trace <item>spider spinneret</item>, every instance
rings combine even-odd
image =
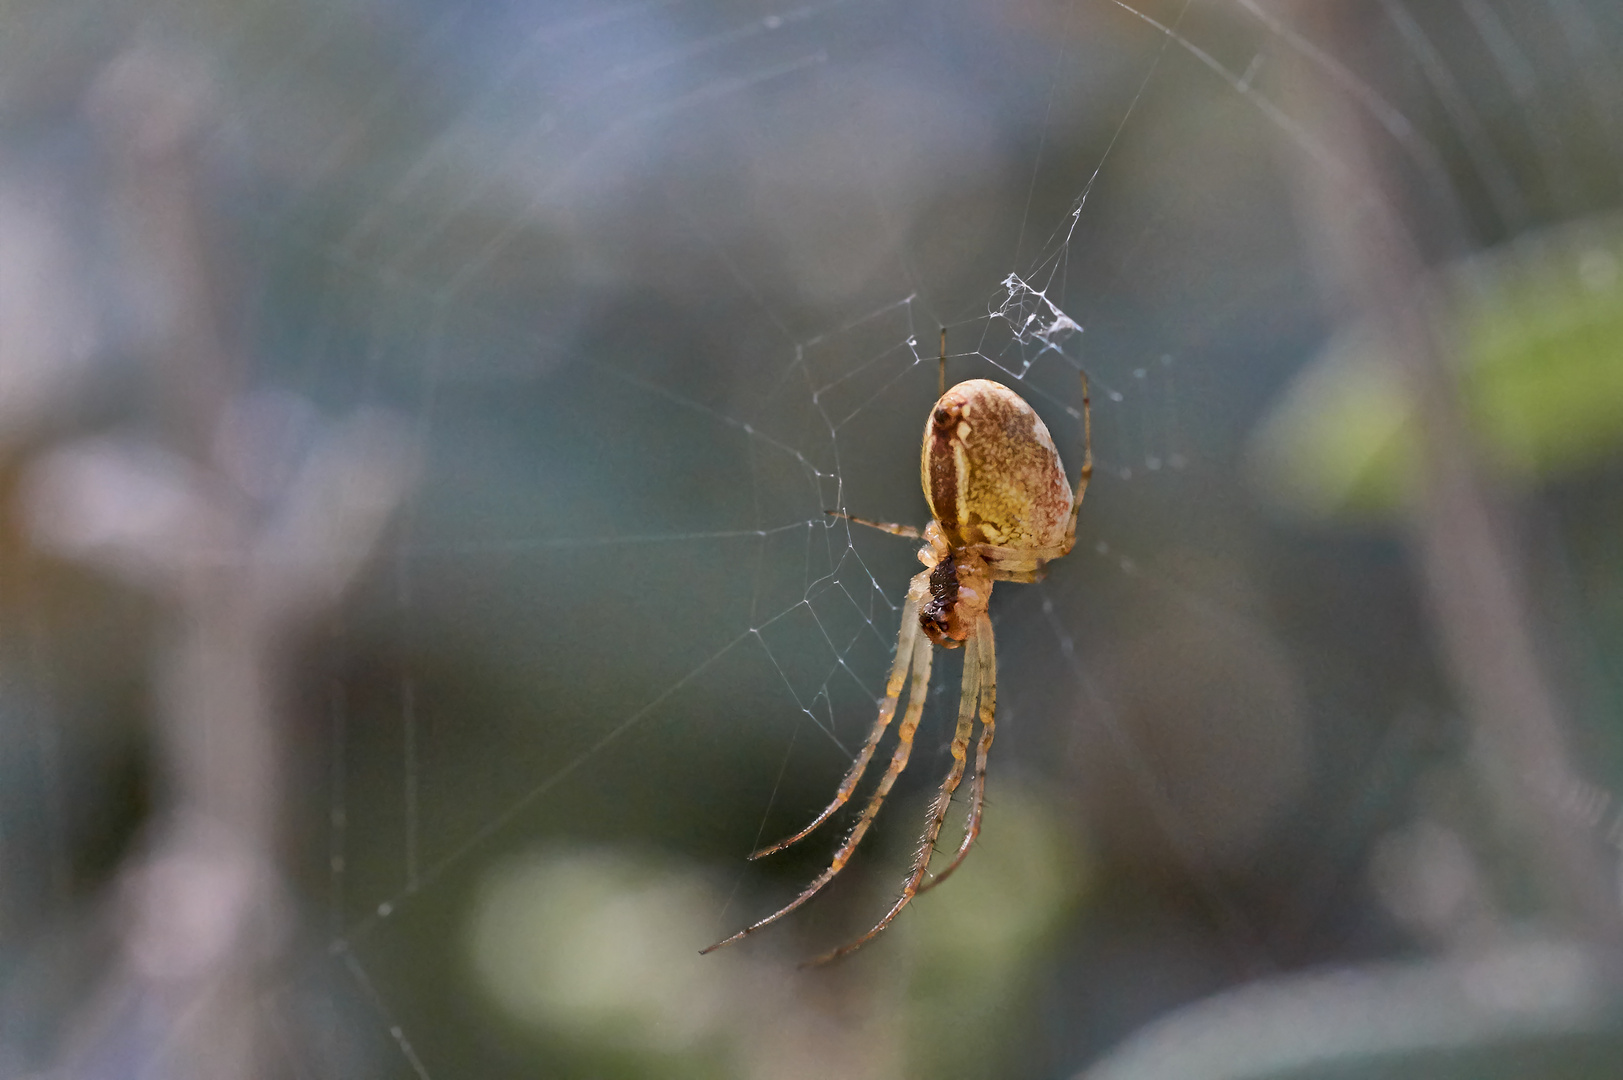
[[[978,836],[982,817],[987,759],[995,731],[996,664],[992,629],[987,610],[995,581],[1034,582],[1045,576],[1047,563],[1068,553],[1074,545],[1077,516],[1092,473],[1091,414],[1086,376],[1083,372],[1084,458],[1074,494],[1048,430],[1034,410],[1013,390],[992,380],[970,379],[942,392],[926,422],[921,453],[921,481],[933,519],[924,529],[870,521],[832,510],[828,513],[893,534],[926,541],[917,555],[926,568],[909,582],[895,657],[876,721],[830,804],[803,830],[750,856],[754,860],[802,840],[849,801],[893,719],[905,685],[908,701],[888,768],[828,868],[782,909],[701,951],[707,953],[764,928],[804,904],[845,867],[908,761],[927,692],[933,645],[966,649],[957,726],[951,746],[953,763],[929,811],[917,854],[899,897],[882,919],[860,938],[811,961],[819,965],[855,950],[884,930],[917,894],[940,883],[958,867]],[[969,814],[963,838],[949,865],[926,881],[930,859],[953,797],[965,773],[975,719],[980,723]],[[945,335],[942,331],[942,365],[945,370]]]

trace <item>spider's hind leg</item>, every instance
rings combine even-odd
[[[1082,389],[1084,440],[1084,454],[1074,491],[1073,498],[1063,542],[1063,550],[1060,554],[1068,553],[1074,545],[1078,515],[1094,470],[1091,430],[1091,399],[1088,379],[1085,371],[1080,371]]]
[[[1014,571],[994,570],[993,581],[1005,581],[1015,583],[1038,583],[1046,578],[1048,571],[1046,566],[1033,570],[1024,570]]]

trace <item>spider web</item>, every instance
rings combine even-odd
[[[1623,27],[1599,5],[1550,0],[1533,13],[1475,0],[1433,14],[1393,0],[1370,7],[1393,62],[1336,56],[1323,33],[1255,0],[974,6],[834,1],[797,6],[653,0],[611,5],[454,4],[170,5],[133,20],[205,54],[228,93],[219,151],[255,178],[235,232],[248,256],[256,376],[332,410],[379,405],[408,418],[422,472],[385,548],[295,688],[303,782],[289,797],[305,909],[290,975],[268,999],[294,1076],[556,1075],[977,1075],[1048,1075],[1080,1066],[1159,1010],[1239,979],[1392,949],[1363,881],[1374,839],[1410,818],[1406,784],[1427,767],[1446,706],[1428,664],[1401,659],[1423,645],[1391,537],[1303,540],[1262,516],[1240,470],[1247,434],[1334,320],[1304,281],[1315,263],[1289,209],[1295,172],[1348,180],[1349,161],[1293,102],[1303,84],[1351,102],[1446,225],[1419,240],[1444,259],[1451,234],[1481,245],[1616,203],[1623,115],[1609,71]],[[859,933],[885,909],[946,758],[960,660],[939,651],[918,749],[859,858],[823,896],[748,944],[702,960],[696,950],[775,909],[826,863],[837,824],[761,865],[743,857],[816,813],[867,731],[888,670],[916,545],[829,518],[828,510],[922,526],[917,439],[937,387],[938,330],[947,330],[947,378],[1006,381],[1045,417],[1073,477],[1082,446],[1079,370],[1090,377],[1096,466],[1074,552],[1038,584],[997,590],[999,732],[990,767],[987,834],[954,884],[926,897],[858,961],[827,975],[794,975],[793,963]],[[1303,601],[1335,567],[1381,597]],[[1536,118],[1541,105],[1581,111],[1595,151]],[[945,1045],[966,1002],[986,1009],[961,1057]],[[1182,976],[1154,993],[1133,972],[1150,954]],[[60,14],[39,24],[46,42],[83,32]],[[816,978],[832,979],[851,1004],[819,1002]],[[1044,1005],[999,1036],[1020,1001]],[[1469,46],[1440,36],[1473,25]]]
[[[419,383],[417,414],[430,464],[396,553],[398,602],[408,627],[473,622],[486,648],[534,655],[536,713],[464,751],[409,663],[377,712],[396,715],[375,744],[355,745],[353,692],[337,691],[345,731],[335,751],[332,945],[412,1072],[434,1077],[435,1034],[387,968],[403,929],[462,891],[447,880],[528,851],[541,888],[590,856],[628,859],[652,845],[695,856],[694,831],[722,833],[699,850],[729,894],[701,926],[715,937],[759,903],[736,857],[815,801],[864,734],[891,655],[913,544],[856,536],[825,509],[912,521],[921,516],[914,475],[918,422],[936,393],[935,328],[946,327],[952,379],[989,374],[1014,384],[1048,416],[1073,470],[1080,451],[1078,370],[1086,353],[1071,262],[1091,193],[1173,39],[1152,31],[1110,63],[1123,68],[1086,144],[1053,146],[1054,121],[1015,117],[1023,154],[989,153],[1007,115],[958,120],[929,96],[957,97],[933,50],[904,47],[913,13],[827,4],[762,15],[658,5],[521,30],[522,46],[381,190],[328,254],[371,309],[414,293],[416,326],[366,349]],[[1136,343],[1137,363],[1090,362],[1098,405],[1099,495],[1186,471],[1182,343]],[[1053,698],[1099,695],[1075,649],[1074,594],[1043,585],[1023,606],[1031,628],[1005,637],[1004,730],[1019,729],[1023,675],[1046,666]],[[505,282],[527,258],[548,258],[549,234],[607,264],[597,289],[561,280],[541,304]],[[1074,42],[1045,59],[1043,77],[1010,92],[1026,110],[1070,111],[1093,82]],[[965,172],[1002,193],[979,206],[969,253],[936,201],[962,196],[927,177]],[[488,421],[495,391],[529,398],[508,437],[530,443],[503,453],[459,445]],[[501,503],[454,512],[442,502],[464,476],[540,455],[536,477],[505,476],[482,494]],[[675,831],[616,821],[613,805],[642,785],[665,790]],[[1088,532],[1084,558],[1119,583],[1137,573],[1132,544]],[[911,797],[944,761],[941,733],[930,736],[887,818],[913,818]],[[393,798],[356,791],[356,762],[397,754]],[[470,178],[464,170],[481,113],[511,138]],[[470,322],[511,335],[512,360],[465,354]],[[748,838],[693,808],[729,800],[756,823]],[[553,64],[601,50],[581,79],[558,79]],[[423,205],[421,226],[402,236],[388,218]],[[444,592],[446,576],[474,583],[478,599]],[[1036,642],[1041,664],[1021,664],[1022,642]],[[855,47],[869,23],[885,45]],[[1020,208],[1011,251],[1006,205]],[[538,559],[563,573],[521,573]],[[781,860],[802,874],[811,855]],[[938,672],[935,699],[956,679]],[[386,786],[392,770],[363,767]],[[860,88],[838,85],[849,66]]]

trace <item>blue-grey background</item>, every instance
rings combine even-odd
[[[8,493],[43,449],[79,434],[157,429],[168,391],[146,373],[144,271],[116,254],[131,217],[94,103],[109,69],[136,51],[176,74],[198,112],[195,202],[242,382],[330,416],[372,406],[402,418],[418,455],[418,480],[360,581],[289,648],[280,687],[286,765],[280,846],[292,923],[261,994],[284,1075],[317,1077],[1068,1077],[1174,1009],[1239,984],[1374,963],[1419,962],[1549,929],[1532,861],[1472,767],[1472,721],[1441,661],[1404,511],[1304,507],[1272,483],[1256,449],[1290,382],[1363,314],[1334,274],[1335,209],[1312,179],[1339,168],[1333,102],[1360,116],[1420,260],[1439,274],[1567,226],[1605,303],[1623,184],[1623,12],[1604,0],[1270,3],[1165,0],[981,3],[463,3],[393,0],[15,2],[0,36],[0,223],[20,268],[0,280],[15,339],[0,477]],[[1040,585],[998,588],[999,714],[984,836],[963,871],[852,960],[807,973],[794,964],[863,931],[887,906],[946,758],[959,658],[941,653],[913,763],[855,862],[816,902],[741,946],[701,959],[696,950],[780,905],[827,862],[836,829],[759,864],[744,855],[804,822],[830,796],[882,693],[914,546],[824,518],[826,509],[923,524],[915,456],[947,326],[950,377],[1010,381],[1044,414],[1071,469],[1080,455],[1078,365],[1092,376],[1096,474],[1072,553]],[[150,665],[166,621],[162,601],[40,550],[8,509],[0,604],[0,1071],[23,1077],[69,1061],[117,948],[117,875],[166,801]],[[1617,787],[1623,585],[1617,428],[1599,425],[1555,467],[1482,465],[1528,594],[1531,631],[1594,799]],[[1582,397],[1618,401],[1620,354],[1601,339]],[[1072,318],[1056,349],[1011,332],[1011,313]],[[1557,1032],[1543,1075],[1602,1075]],[[1544,427],[1566,426],[1532,358],[1526,399]],[[1615,866],[1604,811],[1569,821]]]

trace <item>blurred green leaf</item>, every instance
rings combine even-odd
[[[1618,456],[1623,445],[1623,221],[1608,217],[1533,235],[1452,268],[1433,283],[1429,305],[1438,341],[1454,345],[1461,391],[1485,461],[1506,481],[1525,485],[1580,471]],[[1386,516],[1399,509],[1412,491],[1416,468],[1414,403],[1397,356],[1381,329],[1365,321],[1344,329],[1294,382],[1258,428],[1253,446],[1253,471],[1268,494],[1287,509],[1312,516]]]

